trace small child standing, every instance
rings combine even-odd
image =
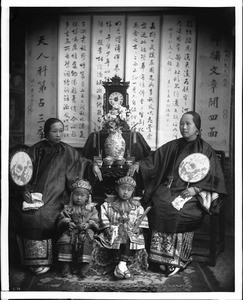
[[[117,195],[107,198],[101,206],[100,217],[100,228],[102,232],[99,236],[99,240],[103,247],[110,249],[120,249],[120,259],[119,264],[115,267],[114,274],[117,278],[130,278],[131,274],[127,266],[128,259],[135,254],[135,251],[145,248],[145,240],[142,232],[142,228],[148,228],[148,222],[147,217],[144,213],[144,210],[140,203],[140,201],[133,197],[136,185],[135,181],[131,176],[126,176],[118,179],[116,189]]]
[[[91,202],[91,187],[89,182],[78,178],[71,186],[71,193],[69,205],[65,205],[57,220],[57,228],[59,233],[61,233],[57,243],[58,251],[58,260],[61,266],[61,271],[63,276],[69,276],[71,269],[71,263],[75,260],[77,261],[79,268],[80,276],[85,277],[88,270],[92,252],[93,250],[93,242],[94,232],[96,232],[99,226],[98,221],[98,213],[94,203]]]

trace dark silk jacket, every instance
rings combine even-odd
[[[153,206],[148,215],[151,229],[161,232],[167,232],[167,233],[192,231],[196,229],[201,225],[205,211],[202,204],[202,198],[198,194],[185,204],[181,210],[176,210],[170,203],[187,187],[187,183],[180,178],[178,172],[178,168],[182,160],[189,155],[193,153],[201,153],[206,155],[210,161],[210,170],[206,177],[199,182],[190,184],[191,187],[198,187],[206,191],[215,192],[222,196],[227,193],[225,187],[224,177],[220,163],[215,152],[210,145],[198,137],[197,139],[191,142],[187,142],[184,138],[170,141],[159,148],[148,157],[139,161],[139,172],[142,178],[145,191],[142,203],[144,207],[151,205]],[[220,201],[216,200],[212,205],[212,209],[217,210],[217,205]],[[167,187],[169,181],[168,177],[173,176],[173,180],[170,188]]]
[[[39,192],[43,194],[44,205],[37,210],[22,211],[23,196],[20,190],[18,196],[11,199],[10,208],[10,227],[12,227],[15,232],[27,238],[40,240],[54,237],[56,233],[56,220],[63,207],[63,203],[69,192],[69,186],[77,177],[84,178],[88,176],[88,169],[92,167],[92,162],[85,158],[81,157],[79,153],[74,148],[67,144],[62,142],[52,145],[47,141],[45,140],[39,142],[31,147],[27,151],[32,159],[34,169],[34,173],[31,181],[29,185],[33,192]]]

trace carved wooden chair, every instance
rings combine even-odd
[[[201,247],[202,242],[199,249],[198,247],[196,251],[194,251],[194,255],[199,256],[207,257],[207,263],[211,266],[215,266],[217,257],[219,253],[224,251],[225,245],[225,209],[224,200],[221,198],[219,210],[219,215],[211,215],[205,216],[205,219],[209,219],[209,234],[205,237],[201,238],[196,231],[194,240],[196,245],[198,241],[203,241],[203,245],[208,247],[206,250]],[[222,167],[223,173],[225,170],[225,152],[216,150],[216,153],[220,161]],[[206,220],[203,221],[206,222]]]

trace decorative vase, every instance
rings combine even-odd
[[[119,128],[118,130],[114,130],[110,131],[108,136],[106,139],[104,144],[104,148],[106,156],[111,156],[114,158],[121,156],[123,157],[125,152],[125,148],[126,144],[124,139],[122,136],[121,130]]]

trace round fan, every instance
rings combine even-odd
[[[202,179],[206,177],[210,169],[210,162],[207,156],[203,154],[199,153],[195,153],[190,155],[183,159],[179,166],[179,170],[178,170],[180,178],[184,181],[189,183],[193,183],[201,181]]]
[[[33,173],[33,166],[32,161],[30,157],[25,151],[21,150],[15,153],[11,158],[10,163],[10,175],[13,181],[19,186],[24,186],[28,184],[32,177]]]

